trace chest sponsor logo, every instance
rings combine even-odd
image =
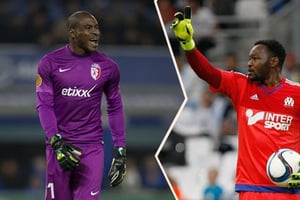
[[[248,126],[251,126],[255,124],[260,121],[264,121],[264,128],[269,129],[273,129],[283,131],[288,131],[292,123],[293,117],[289,115],[280,114],[276,113],[266,112],[263,111],[254,113],[252,109],[247,109],[245,113],[248,119],[247,122]]]
[[[91,65],[90,74],[91,72],[91,76],[94,80],[98,80],[100,78],[101,74],[101,68],[97,63],[94,63]]]
[[[71,87],[67,88],[63,88],[61,91],[61,93],[63,96],[76,97],[81,97],[86,98],[91,97],[91,93],[94,89],[96,86],[95,84],[91,89],[87,90],[78,88],[76,86],[72,88]]]

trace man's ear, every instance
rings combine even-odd
[[[275,67],[279,65],[279,58],[277,57],[271,57],[270,64],[272,67]]]
[[[70,28],[68,32],[70,37],[73,38],[75,37],[75,30],[72,28]]]

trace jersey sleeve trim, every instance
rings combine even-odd
[[[300,196],[300,189],[289,189],[284,187],[270,186],[260,186],[254,185],[240,184],[236,184],[235,187],[235,191],[238,192],[246,191],[249,192],[258,192],[275,193],[284,193],[295,194],[299,194]]]

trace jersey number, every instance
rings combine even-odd
[[[54,183],[50,183],[52,182],[48,183],[47,188],[47,190],[50,189],[50,195],[51,199],[55,199],[54,188]]]

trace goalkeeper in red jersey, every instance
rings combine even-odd
[[[300,153],[300,84],[293,82],[282,76],[282,69],[286,54],[285,50],[281,44],[275,40],[261,40],[257,41],[249,52],[248,63],[248,74],[246,75],[236,72],[232,72],[222,70],[212,65],[200,52],[195,46],[193,35],[194,31],[191,22],[191,9],[187,6],[185,9],[185,13],[177,12],[171,27],[179,41],[181,46],[190,65],[197,75],[208,83],[213,91],[222,93],[228,96],[232,101],[237,113],[238,125],[238,160],[236,168],[236,182],[235,189],[239,194],[239,200],[300,200],[300,173],[294,173],[288,187],[279,187],[272,183],[267,176],[265,168],[268,159],[271,154],[276,151],[283,148],[290,148]]]

